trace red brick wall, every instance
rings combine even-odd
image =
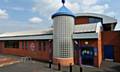
[[[3,41],[0,41],[0,52],[1,54],[4,46]]]
[[[114,54],[115,60],[116,62],[120,62],[120,32],[116,32],[118,31],[114,32],[106,31],[107,32],[102,32],[102,38],[103,36],[102,40],[104,45],[113,45],[114,50]]]
[[[38,41],[32,41],[28,41],[28,48],[26,49],[27,48],[22,48],[22,41],[19,41],[19,46],[20,44],[19,48],[4,48],[4,46],[2,46],[2,50],[1,50],[3,54],[11,54],[21,56],[30,56],[35,59],[43,60],[44,61],[48,61],[50,57],[49,51],[51,50],[49,49],[53,49],[51,48],[52,46],[52,42],[49,42],[47,39],[46,43],[46,47],[45,45],[46,49],[45,51],[41,50],[38,50],[39,46],[38,45]],[[32,51],[30,47],[30,44],[33,42],[34,42],[36,47],[35,46],[35,51]],[[1,43],[0,41],[0,45],[4,45],[4,42]],[[53,51],[51,51],[51,52],[52,52]]]
[[[98,39],[86,39],[86,40],[84,39],[84,40],[79,40],[79,44],[80,46],[85,46],[85,42],[88,42],[88,46],[91,46],[98,49],[98,50],[97,56],[94,56],[94,66],[97,66],[98,67],[100,66],[102,60],[101,60],[101,56],[100,55],[101,55],[101,52],[100,49],[101,49],[101,44],[100,44],[100,41],[98,41]],[[79,59],[78,59],[79,57],[76,57],[74,60],[75,60],[75,64],[79,64]],[[74,54],[78,54],[78,56],[81,56],[79,55],[80,53],[78,51],[74,51]],[[99,48],[99,49],[98,48]]]
[[[88,45],[92,46],[97,48],[98,47],[97,40],[98,39],[87,39],[89,40],[85,39],[87,40],[83,39],[85,40],[80,40],[80,45],[84,46],[86,41],[88,42]]]
[[[75,20],[75,25],[83,24],[87,24],[89,20],[88,21],[88,17],[76,17]]]

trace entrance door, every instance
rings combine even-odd
[[[93,65],[94,63],[94,48],[93,47],[89,47],[85,46],[87,47],[83,47],[81,51],[82,63],[82,64],[87,65]]]
[[[104,59],[114,59],[114,50],[112,45],[104,45]]]

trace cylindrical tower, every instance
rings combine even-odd
[[[62,65],[67,66],[71,64],[74,64],[73,51],[73,44],[72,37],[73,33],[74,17],[73,13],[67,8],[63,5],[56,13],[52,15],[53,23],[53,29],[54,27],[53,36],[53,63],[60,63]]]

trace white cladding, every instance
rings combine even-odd
[[[58,16],[53,18],[53,22],[54,26],[52,27],[54,27],[53,34],[53,57],[62,58],[66,58],[73,57],[73,47],[72,38],[73,32],[74,22],[74,18],[70,16]]]

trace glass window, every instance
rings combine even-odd
[[[47,41],[39,41],[39,50],[41,50],[46,51],[46,50],[48,47],[49,46]]]
[[[28,49],[28,41],[25,41],[25,49]]]
[[[43,51],[47,50],[46,49],[46,41],[43,41]]]
[[[19,48],[19,41],[5,41],[4,44],[5,48]]]
[[[99,18],[91,18],[93,17],[89,18],[89,23],[94,23],[101,22],[101,19]]]
[[[39,50],[42,50],[43,48],[43,41],[39,41]]]
[[[22,47],[24,50],[24,41],[22,41]]]

